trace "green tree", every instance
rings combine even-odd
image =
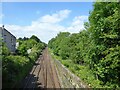
[[[73,63],[89,66],[96,79],[100,81],[99,83],[104,87],[109,87],[113,88],[120,87],[120,43],[120,3],[118,2],[95,2],[93,5],[93,9],[90,14],[89,18],[89,22],[84,23],[84,25],[85,29],[79,33],[75,34],[71,34],[67,32],[62,32],[60,33],[54,38],[49,41],[48,46],[52,49],[53,49],[54,54],[59,56],[63,58],[61,59],[72,59]]]
[[[37,36],[33,35],[29,38],[32,39],[33,39],[38,42],[41,42],[39,38]]]
[[[92,61],[94,64],[95,73],[99,76],[97,77],[105,83],[103,84],[108,84],[109,81],[109,84],[114,83],[115,85],[113,86],[117,87],[115,83],[119,83],[120,78],[119,73],[120,75],[119,68],[119,62],[120,58],[118,54],[119,50],[117,50],[120,46],[120,31],[119,33],[120,27],[120,16],[119,12],[120,4],[119,2],[97,2],[94,4],[94,8],[90,15],[89,19],[90,21],[90,29],[89,29],[92,35],[92,38],[94,42],[94,49],[95,53],[96,54],[92,55],[93,59]],[[114,63],[112,62],[116,62],[116,64]],[[107,78],[109,77],[110,79]],[[114,51],[114,55],[113,53]],[[114,70],[115,69],[117,70]],[[114,75],[111,75],[112,74]]]

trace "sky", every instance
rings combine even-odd
[[[64,32],[77,33],[83,30],[84,28],[84,22],[87,22],[88,20],[89,13],[92,9],[93,2],[33,2],[3,2],[1,6],[2,6],[2,13],[0,13],[0,19],[2,20],[2,24],[1,22],[0,25],[4,24],[6,29],[9,31],[18,38],[21,37],[31,37],[32,35],[36,35],[42,41],[46,43],[48,43],[49,40],[54,37],[60,32]]]

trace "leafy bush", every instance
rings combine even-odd
[[[29,62],[29,59],[25,57],[18,56],[14,56],[10,55],[11,56],[6,56],[3,61],[2,64],[3,62],[3,67],[2,65],[3,71],[2,69],[3,73],[3,87],[11,87],[12,83],[15,83],[20,81],[22,77],[26,75],[28,73],[25,73],[27,69],[28,71],[31,65]],[[6,84],[7,82],[7,86]]]
[[[45,47],[46,46],[45,43],[36,41],[37,40],[32,37],[31,39],[27,38],[25,38],[17,40],[19,42],[19,46],[16,53],[16,56],[14,56],[11,54],[10,53],[8,49],[5,45],[2,48],[2,52],[3,56],[1,57],[2,59],[3,64],[2,65],[2,66],[3,71],[2,69],[3,76],[2,74],[3,78],[2,76],[3,82],[3,88],[13,88],[14,86],[19,84],[22,79],[26,76],[32,67],[34,63],[37,59],[42,51]],[[29,53],[26,51],[28,50],[30,49],[32,51]]]
[[[120,17],[119,13],[120,3],[118,2],[96,2],[92,5],[94,6],[93,9],[90,14],[89,18],[89,22],[88,22],[84,24],[85,29],[80,32],[75,34],[71,34],[68,32],[61,32],[54,38],[49,41],[48,45],[53,51],[55,55],[59,56],[63,59],[65,59],[65,65],[73,71],[78,69],[79,70],[76,66],[70,67],[71,64],[68,62],[66,61],[70,59],[73,61],[72,63],[80,65],[85,65],[89,67],[90,71],[92,70],[91,79],[91,81],[89,81],[90,80],[89,77],[90,77],[89,75],[87,79],[87,70],[83,68],[84,71],[82,72],[80,77],[82,77],[82,73],[84,73],[83,79],[88,81],[86,82],[94,83],[92,84],[90,84],[94,87],[108,87],[115,88],[120,87],[120,69],[119,71],[120,65],[120,21]],[[97,80],[97,81],[95,80],[96,78]]]

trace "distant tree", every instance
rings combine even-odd
[[[24,37],[23,40],[28,40],[30,38]]]
[[[39,38],[37,36],[33,35],[29,38],[32,39],[33,39],[37,41],[37,42],[41,42]]]
[[[24,40],[21,38],[21,37],[17,39],[19,40]]]

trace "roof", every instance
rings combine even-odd
[[[7,30],[4,28],[0,27],[0,30],[5,30],[15,38],[17,38]]]

